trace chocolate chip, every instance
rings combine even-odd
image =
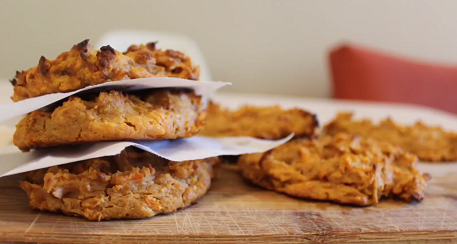
[[[87,47],[88,43],[89,43],[89,39],[85,39],[85,40],[77,44],[78,49],[82,49],[86,47]]]
[[[113,54],[116,54],[115,50],[109,45],[105,46],[104,46],[100,48],[101,52],[109,52]]]
[[[17,80],[18,79],[14,78],[10,80],[9,80],[12,85],[15,86],[16,86],[17,82]]]
[[[183,69],[180,67],[178,67],[172,70],[173,75],[174,74],[177,74],[181,73]]]
[[[155,42],[151,42],[147,44],[147,47],[152,51],[156,50],[156,47],[157,41]]]
[[[45,66],[47,59],[43,56],[42,55],[39,61],[39,64],[38,64],[40,71],[43,75],[47,75],[49,71],[48,67],[46,67],[46,64]]]

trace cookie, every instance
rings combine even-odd
[[[74,91],[85,87],[112,81],[126,80],[130,79],[168,76],[198,80],[199,76],[199,67],[189,67],[194,73],[188,73],[186,65],[192,65],[191,60],[182,53],[170,50],[155,50],[156,54],[147,59],[148,63],[147,68],[142,64],[138,64],[129,56],[134,56],[136,60],[141,60],[140,56],[145,55],[132,51],[125,55],[115,50],[108,45],[100,48],[100,50],[94,50],[93,46],[89,44],[89,39],[75,45],[70,51],[62,53],[54,60],[48,60],[43,56],[40,58],[38,66],[33,67],[26,71],[17,72],[15,78],[10,81],[14,86],[13,101],[18,101],[47,94]],[[161,61],[157,63],[155,57]]]
[[[386,144],[378,145],[375,141],[362,139],[344,134],[339,134],[335,136],[329,136],[313,139],[297,139],[286,143],[265,153],[248,154],[240,157],[238,164],[244,178],[255,184],[267,189],[275,191],[299,198],[330,201],[338,203],[365,206],[377,204],[382,197],[397,198],[407,202],[420,201],[424,198],[424,193],[429,175],[420,173],[415,166],[418,158],[414,155],[403,151],[399,148]]]
[[[299,109],[295,109],[285,110],[278,106],[261,107],[251,106],[245,106],[235,111],[223,108],[219,105],[212,102],[208,107],[208,113],[205,127],[200,134],[202,135],[216,137],[239,136],[248,136],[263,139],[281,139],[295,132],[295,137],[303,137],[312,136],[316,133],[318,126],[318,122],[315,115],[306,111]]]
[[[14,144],[22,150],[70,144],[118,140],[143,140],[172,139],[190,137],[196,135],[203,127],[206,114],[206,106],[202,98],[190,90],[176,89],[157,89],[125,94],[119,91],[100,92],[95,98],[71,97],[61,105],[49,111],[35,111],[29,114],[17,124],[13,140]]]
[[[334,135],[340,133],[345,133],[357,135],[368,138],[372,138],[379,141],[390,143],[396,145],[409,152],[416,154],[420,160],[425,161],[437,162],[444,161],[457,161],[457,133],[444,131],[440,126],[435,127],[426,125],[421,122],[418,122],[411,126],[407,126],[396,124],[393,120],[389,119],[382,120],[378,125],[369,120],[354,120],[352,113],[339,113],[336,118],[324,127],[323,134]]]
[[[200,76],[200,67],[195,65],[190,58],[183,53],[178,51],[168,49],[166,50],[156,49],[156,42],[152,42],[145,45],[131,45],[124,54],[129,57],[130,57],[139,65],[145,68],[148,72],[162,76],[181,78],[185,79],[198,80]]]
[[[132,148],[128,148],[119,155],[88,160],[80,162],[52,167],[31,172],[27,176],[27,181],[21,181],[20,186],[27,194],[31,208],[43,211],[60,212],[73,216],[81,216],[87,219],[95,221],[114,219],[138,219],[151,217],[160,214],[171,213],[188,206],[194,203],[206,193],[210,186],[212,177],[216,172],[219,162],[217,158],[179,162],[172,162],[149,153]]]

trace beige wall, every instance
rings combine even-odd
[[[327,96],[331,93],[327,69],[326,51],[333,45],[342,41],[351,41],[423,59],[453,63],[457,63],[457,1],[393,0],[378,1],[358,0],[351,1],[333,0],[309,1],[303,0],[219,0],[113,1],[89,1],[85,0],[69,1],[54,0],[46,1],[2,1],[0,3],[0,78],[11,78],[17,69],[26,69],[37,64],[39,57],[43,55],[50,59],[69,48],[75,43],[86,38],[96,39],[105,31],[126,28],[180,32],[192,37],[200,44],[215,79],[234,82],[227,90],[238,91]]]

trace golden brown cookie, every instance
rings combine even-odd
[[[14,89],[13,101],[18,101],[47,94],[74,91],[89,86],[114,81],[141,78],[147,78],[157,76],[167,76],[184,78],[197,80],[199,77],[198,67],[193,68],[195,72],[190,75],[183,75],[188,71],[183,71],[186,64],[191,64],[191,60],[183,54],[170,50],[164,51],[160,50],[156,50],[157,60],[161,59],[169,61],[158,62],[153,58],[149,59],[150,65],[138,64],[129,56],[133,56],[137,60],[141,61],[140,54],[133,53],[125,55],[115,50],[108,45],[100,48],[100,50],[94,50],[93,46],[89,44],[89,40],[86,40],[74,46],[70,51],[62,53],[54,60],[48,60],[42,56],[37,67],[33,67],[26,71],[18,72],[12,82]],[[151,66],[158,66],[153,70]],[[174,65],[176,62],[183,65]],[[182,62],[180,58],[184,58]]]
[[[334,120],[325,126],[323,132],[325,134],[334,135],[340,133],[345,133],[357,135],[368,138],[372,138],[379,141],[394,144],[409,152],[416,154],[421,160],[434,162],[445,161],[453,161],[457,160],[457,133],[444,131],[441,127],[435,126],[428,126],[420,122],[410,126],[405,126],[397,124],[389,118],[382,121],[378,124],[374,124],[371,120],[354,120],[352,113],[339,113]]]
[[[207,109],[208,113],[205,127],[200,134],[203,135],[216,137],[237,136],[248,136],[263,139],[278,139],[283,138],[294,132],[296,137],[311,136],[316,133],[318,126],[318,122],[315,115],[300,109],[296,109],[284,110],[278,106],[263,107],[245,106],[235,111],[222,108],[218,104],[210,103]]]
[[[415,200],[420,202],[424,197],[426,183],[429,178],[428,174],[423,175],[414,167],[417,160],[415,155],[404,152],[399,148],[385,144],[378,146],[375,141],[360,139],[356,137],[340,134],[335,136],[327,136],[316,139],[297,139],[286,143],[265,153],[248,154],[240,157],[238,163],[243,176],[253,183],[267,189],[276,191],[300,198],[331,201],[339,203],[364,206],[376,204],[383,197],[390,197],[399,198],[408,202]]]
[[[196,135],[203,126],[206,115],[206,109],[201,97],[189,90],[175,89],[157,89],[127,94],[118,91],[102,92],[94,98],[71,97],[60,106],[50,111],[34,111],[21,120],[17,126],[13,141],[16,146],[23,150],[69,144],[117,140],[134,140],[138,139],[147,140],[184,138]]]
[[[28,173],[27,181],[20,181],[20,187],[27,193],[31,208],[43,211],[60,212],[74,216],[81,216],[90,220],[127,219],[135,219],[146,218],[161,214],[170,213],[186,207],[195,202],[205,194],[210,186],[212,177],[216,172],[219,162],[218,158],[178,162],[172,162],[146,152],[141,152],[132,148],[128,148],[119,155],[95,159],[38,170]]]
[[[130,57],[139,65],[147,69],[149,72],[159,76],[176,77],[185,79],[198,80],[200,76],[200,67],[193,64],[192,60],[182,52],[168,49],[164,50],[156,49],[156,43],[152,42],[145,45],[131,45],[124,54]]]

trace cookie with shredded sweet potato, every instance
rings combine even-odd
[[[149,72],[158,76],[174,77],[193,80],[198,80],[200,76],[200,67],[194,64],[190,57],[179,51],[168,49],[164,50],[156,48],[156,42],[152,42],[145,45],[131,45],[126,52],[124,52],[125,55],[132,58],[137,64],[145,68]]]
[[[125,93],[118,91],[101,92],[93,96],[71,97],[59,106],[45,110],[37,110],[29,114],[17,124],[13,140],[14,144],[19,148],[26,151],[30,149],[54,146],[92,142],[120,140],[148,140],[184,138],[194,136],[203,128],[206,115],[206,106],[201,97],[191,90],[181,89],[153,89],[144,91],[129,93]]]
[[[27,194],[31,208],[43,211],[60,212],[73,216],[79,216],[96,221],[114,219],[140,219],[173,212],[191,205],[204,195],[210,187],[211,179],[217,172],[219,161],[218,157],[209,159],[178,162],[172,162],[149,153],[137,150],[133,148],[128,148],[119,155],[87,160],[80,162],[52,167],[29,172],[26,181],[21,181],[20,186]]]
[[[299,198],[330,201],[338,203],[365,206],[377,204],[381,198],[397,198],[407,202],[420,201],[425,197],[424,193],[429,176],[428,174],[423,174],[414,166],[418,159],[415,155],[405,152],[399,148],[385,143],[381,145],[372,140],[367,140],[344,134],[307,139],[295,139],[265,153],[248,154],[239,157],[238,164],[244,178],[255,184],[267,189]]]
[[[295,132],[295,137],[305,137],[314,136],[317,131],[318,123],[316,116],[314,114],[298,108],[286,110],[278,106],[268,106],[264,107],[248,106],[244,106],[237,110],[230,110],[222,107],[214,102],[210,102],[208,106],[206,124],[201,133],[201,135],[216,137],[239,136],[248,136],[263,139],[281,139]]]
[[[199,66],[194,65],[189,57],[180,52],[172,50],[155,50],[155,45],[152,51],[149,45],[131,46],[125,55],[108,45],[102,47],[96,51],[87,39],[71,47],[70,51],[61,53],[55,60],[49,60],[42,56],[39,61],[38,65],[25,71],[17,72],[15,77],[11,81],[14,87],[14,92],[12,100],[16,102],[25,99],[53,93],[69,92],[90,86],[112,81],[127,80],[131,79],[157,77],[177,77],[187,79],[199,80]]]
[[[383,120],[377,124],[367,119],[361,120],[357,120],[353,119],[353,114],[342,112],[337,115],[336,118],[325,126],[323,132],[325,134],[334,135],[340,133],[346,133],[368,138],[372,138],[378,141],[390,143],[396,145],[409,152],[416,154],[421,160],[434,162],[447,161],[457,161],[457,133],[446,131],[442,128],[438,126],[430,126],[420,122],[408,126],[404,125],[400,125],[396,123],[390,118]]]

